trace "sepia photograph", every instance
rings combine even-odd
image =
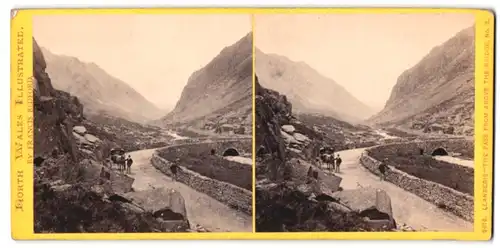
[[[172,232],[252,232],[252,163],[252,129],[253,119],[252,104],[253,58],[252,20],[249,14],[118,14],[38,15],[33,17],[34,171],[34,233],[131,233]]]
[[[254,27],[255,59],[255,101],[256,194],[256,232],[359,232],[374,231],[397,232],[474,232],[474,180],[475,16],[467,13],[386,13],[352,14],[256,14]]]

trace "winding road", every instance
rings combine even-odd
[[[391,198],[393,214],[396,221],[400,224],[404,223],[417,230],[424,231],[473,231],[473,223],[464,220],[452,214],[442,210],[436,206],[409,192],[404,190],[393,184],[385,181],[381,181],[379,177],[375,175],[362,166],[359,161],[361,155],[365,149],[356,149],[341,151],[338,152],[342,159],[341,172],[336,174],[342,178],[341,187],[344,189],[355,189],[361,187],[370,187],[379,188],[386,191]]]
[[[152,188],[160,188],[165,187],[174,189],[180,192],[184,199],[188,217],[192,228],[199,225],[211,232],[252,232],[252,217],[233,209],[205,194],[199,192],[179,182],[175,182],[169,177],[162,173],[152,166],[150,160],[155,149],[143,150],[132,152],[130,154],[134,162],[131,169],[131,175],[135,180],[132,186],[135,191],[146,190]]]

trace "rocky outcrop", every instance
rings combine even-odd
[[[125,203],[114,201],[112,196],[118,193],[126,193],[132,190],[133,178],[113,170],[103,165],[102,160],[106,157],[105,148],[107,141],[98,137],[95,133],[89,132],[89,126],[84,126],[83,106],[77,98],[66,92],[54,89],[50,78],[46,71],[46,65],[44,56],[33,38],[34,57],[33,68],[35,81],[33,85],[34,99],[34,211],[35,233],[70,233],[91,232],[95,233],[112,232],[116,233],[131,232],[166,232],[177,231],[157,221],[152,214],[130,206]]]
[[[34,156],[46,158],[50,156],[54,153],[69,153],[75,162],[78,158],[79,152],[77,148],[76,142],[72,134],[74,125],[82,120],[83,116],[83,106],[77,98],[65,92],[54,89],[50,78],[46,72],[46,63],[39,47],[33,38],[34,54],[33,64],[35,81],[34,84]]]
[[[250,133],[252,122],[252,36],[253,34],[249,33],[234,44],[225,48],[211,61],[201,69],[193,73],[189,78],[187,83],[182,92],[181,96],[174,109],[159,121],[159,125],[177,125],[196,126],[203,129],[207,123],[231,124],[243,124],[246,130],[245,133]]]
[[[277,92],[264,88],[260,84],[257,76],[255,79],[255,88],[256,94],[255,101],[256,108],[255,113],[256,117],[255,126],[256,133],[255,140],[257,151],[257,156],[263,158],[266,154],[272,156],[269,158],[276,161],[270,164],[269,168],[264,168],[264,171],[269,171],[275,179],[280,179],[283,175],[284,164],[286,157],[286,149],[285,142],[282,137],[281,130],[281,125],[289,123],[292,117],[292,106],[287,100],[286,96],[281,95]]]
[[[417,64],[401,74],[392,90],[391,95],[383,110],[369,119],[370,124],[393,125],[429,131],[434,130],[431,126],[440,125],[446,129],[438,128],[436,132],[452,132],[447,127],[454,126],[452,134],[473,135],[474,119],[474,67],[475,49],[474,26],[463,30],[441,45],[434,48]]]

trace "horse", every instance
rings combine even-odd
[[[320,158],[322,162],[326,164],[329,171],[332,171],[334,169],[335,163],[335,159],[333,154],[321,154]]]
[[[124,155],[113,155],[111,158],[112,162],[118,166],[118,170],[120,171],[124,171],[126,167],[125,160],[126,162],[126,160]]]

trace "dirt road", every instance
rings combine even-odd
[[[155,149],[150,150],[143,150],[130,153],[134,162],[132,166],[132,172],[131,176],[135,178],[133,185],[135,191],[145,190],[153,187],[156,188],[166,187],[175,189],[181,193],[185,200],[188,218],[192,227],[199,225],[212,232],[252,232],[252,217],[243,213],[237,211],[227,206],[205,194],[199,192],[181,183],[174,181],[159,171],[151,165],[150,160]]]
[[[406,191],[391,183],[379,180],[381,179],[369,171],[360,164],[359,159],[364,149],[354,149],[339,152],[342,159],[341,170],[337,175],[343,178],[340,186],[345,189],[354,189],[361,186],[365,187],[369,186],[385,190],[391,198],[392,206],[394,217],[399,224],[405,223],[415,229],[425,231],[473,231],[473,224],[462,219],[450,213],[443,211],[434,205],[411,193]]]

